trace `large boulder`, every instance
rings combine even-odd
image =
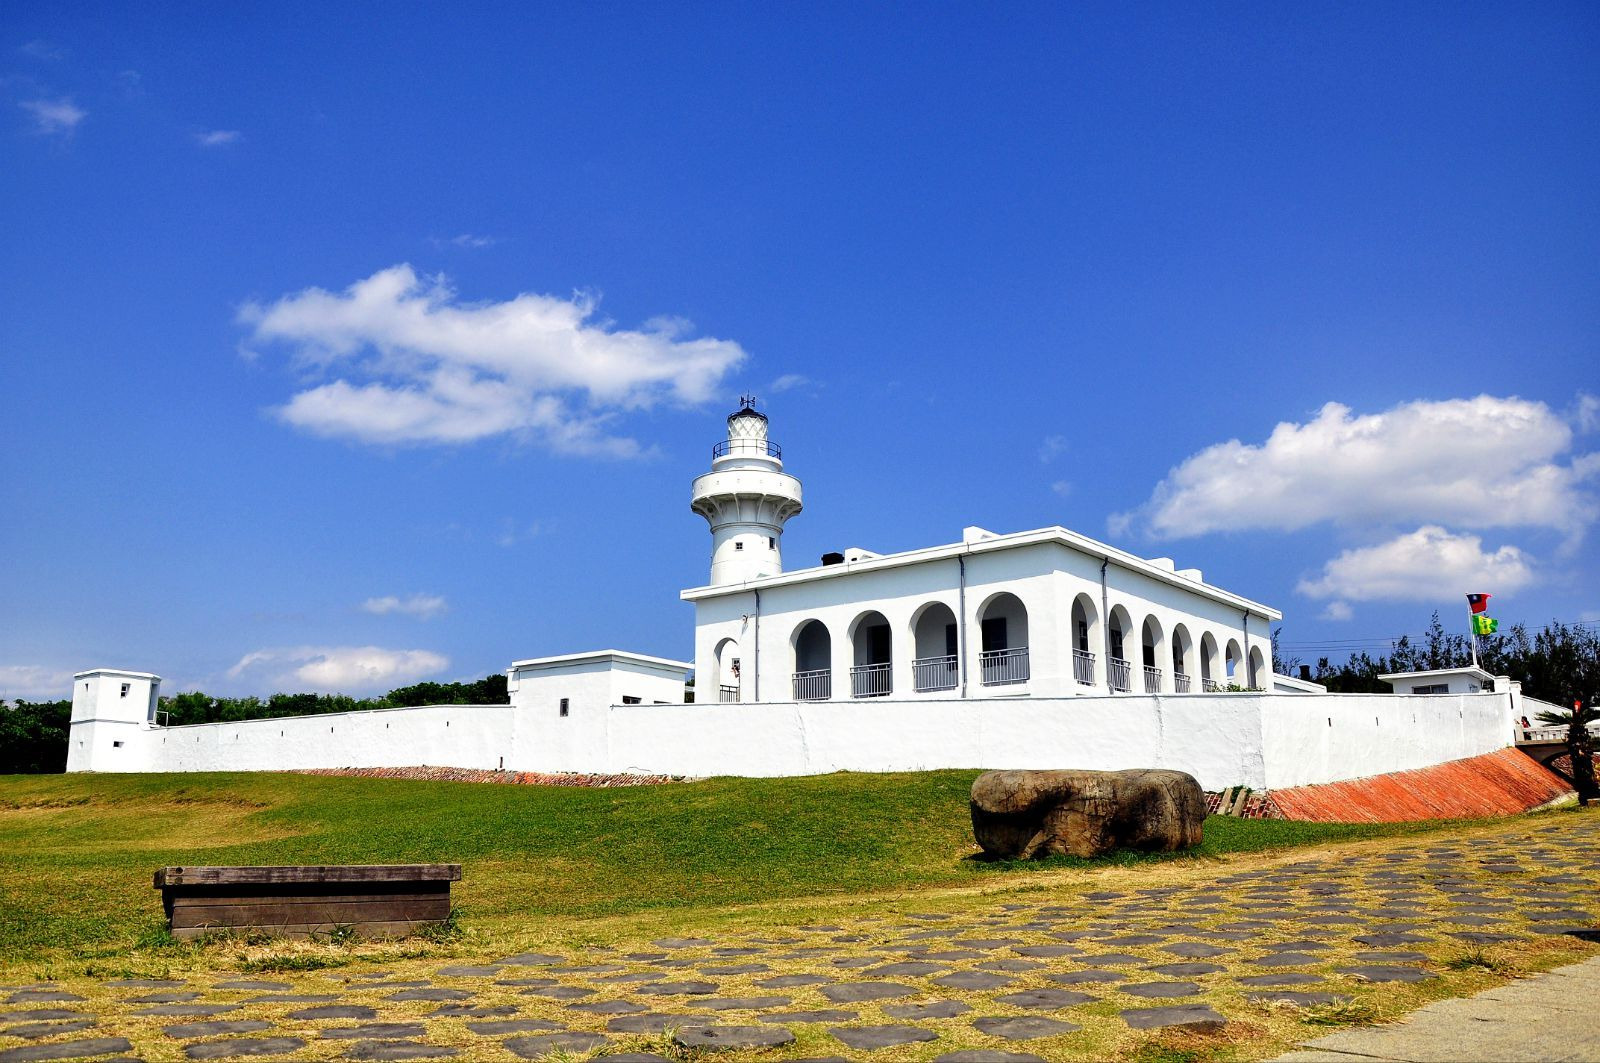
[[[1199,783],[1184,771],[1137,769],[1111,772],[1078,770],[992,771],[978,777],[971,790],[971,811],[974,833],[985,854],[994,859],[1023,859],[1056,855],[1093,857],[1119,849],[1172,851],[1200,844],[1207,803]]]

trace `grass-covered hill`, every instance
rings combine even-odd
[[[634,788],[512,786],[255,773],[162,775],[0,776],[0,967],[56,953],[85,957],[115,955],[163,936],[159,895],[151,886],[151,871],[166,865],[457,862],[465,867],[455,895],[468,921],[487,928],[533,918],[566,920],[679,908],[707,910],[774,900],[948,886],[1027,871],[974,861],[967,800],[974,771],[885,774],[847,774],[785,779],[722,779]],[[1297,824],[1212,818],[1201,856],[1338,838],[1400,833],[1417,828]]]

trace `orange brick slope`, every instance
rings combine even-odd
[[[1567,782],[1513,747],[1496,752],[1426,768],[1335,783],[1276,790],[1269,796],[1287,819],[1327,822],[1389,822],[1518,814],[1570,793]]]

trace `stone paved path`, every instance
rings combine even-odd
[[[1301,1050],[1280,1056],[1272,1063],[1373,1063],[1379,1061],[1418,1063],[1451,1063],[1463,1060],[1490,1060],[1505,1063],[1548,1063],[1600,1061],[1600,959],[1593,959],[1464,998],[1434,1002],[1394,1025],[1343,1031],[1308,1042]]]
[[[1238,870],[1152,866],[1147,879],[1170,883],[1112,890],[1077,887],[985,897],[931,897],[957,909],[840,916],[833,922],[722,936],[662,938],[573,951],[409,961],[258,978],[227,974],[178,980],[121,978],[0,986],[0,1063],[62,1059],[529,1059],[599,1052],[614,1060],[659,1059],[671,1043],[725,1058],[986,1061],[1080,1058],[1157,1035],[1228,1038],[1230,1030],[1260,1030],[1285,1008],[1334,1008],[1435,983],[1448,964],[1488,948],[1531,949],[1543,941],[1587,942],[1600,936],[1600,816],[1555,814],[1514,820],[1488,835],[1426,837]],[[1344,1058],[1373,1031],[1346,1030],[1317,1045]],[[1514,985],[1500,991],[1540,1005],[1543,991]]]

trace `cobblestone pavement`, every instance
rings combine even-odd
[[[612,1060],[660,1059],[688,1048],[735,1058],[987,1061],[1081,1058],[1156,1031],[1222,1039],[1288,1006],[1328,1009],[1432,980],[1480,950],[1531,949],[1541,940],[1594,941],[1600,904],[1600,816],[1554,814],[1513,820],[1487,834],[1430,836],[1239,870],[1199,866],[1147,876],[1169,884],[1113,890],[1071,889],[935,899],[956,909],[840,918],[835,922],[713,937],[682,937],[450,962],[417,960],[269,977],[223,975],[177,980],[121,978],[0,986],[0,1063],[74,1058],[221,1059],[240,1057],[388,1059],[530,1059],[597,1052]]]

